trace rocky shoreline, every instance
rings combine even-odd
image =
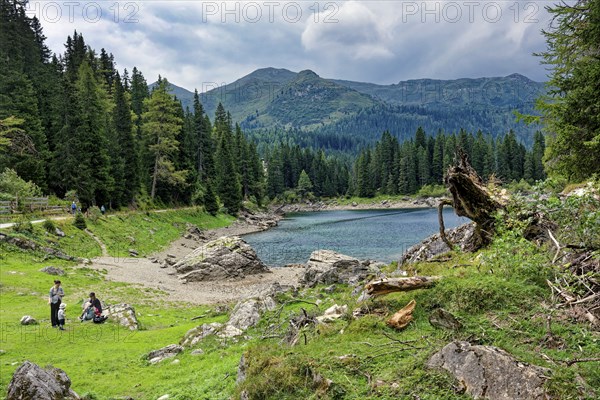
[[[273,212],[277,214],[283,214],[295,212],[308,212],[325,211],[348,210],[366,210],[416,208],[432,208],[437,206],[439,199],[432,197],[422,198],[412,199],[408,198],[398,199],[394,199],[374,200],[369,203],[358,203],[354,202],[349,204],[340,204],[336,199],[324,201],[274,205],[271,207]]]

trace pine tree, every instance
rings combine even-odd
[[[136,142],[134,135],[134,126],[132,120],[132,113],[129,104],[128,94],[123,85],[118,72],[116,72],[113,89],[115,105],[113,113],[114,128],[116,135],[118,146],[117,158],[122,164],[122,181],[115,180],[115,185],[120,188],[120,198],[114,200],[118,200],[118,204],[130,204],[139,190],[140,181],[139,172],[140,167]]]
[[[600,3],[596,0],[578,0],[573,4],[564,3],[548,7],[548,11],[553,15],[553,23],[548,31],[543,31],[549,48],[541,54],[544,62],[551,70],[547,93],[538,103],[548,135],[547,167],[551,173],[577,181],[587,178],[600,170],[600,98],[598,94],[600,86]]]
[[[157,186],[161,183],[168,183],[175,186],[184,184],[187,173],[186,170],[176,170],[173,160],[177,152],[179,143],[176,138],[181,129],[183,121],[178,115],[178,104],[168,92],[168,80],[159,78],[158,84],[150,97],[144,101],[144,107],[148,110],[142,114],[142,131],[147,140],[149,153],[153,156],[153,164],[151,168],[151,175],[152,179],[150,195],[153,200],[157,190]]]
[[[305,170],[302,170],[300,174],[297,186],[298,194],[299,192],[302,198],[303,198],[312,190],[313,186],[311,181],[308,175]]]
[[[215,190],[211,181],[207,181],[206,186],[205,193],[203,199],[204,206],[206,211],[212,215],[216,215],[219,210],[219,206]]]

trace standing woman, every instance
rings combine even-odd
[[[62,289],[60,280],[54,280],[54,284],[51,288],[49,294],[49,298],[48,303],[50,304],[51,312],[51,322],[53,328],[57,328],[59,324],[58,319],[58,313],[62,298],[64,295],[63,287]]]

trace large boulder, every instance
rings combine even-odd
[[[110,318],[116,321],[121,325],[126,327],[130,330],[137,330],[139,326],[138,320],[137,320],[134,308],[128,304],[122,303],[124,304],[111,305],[103,309],[103,315]]]
[[[424,261],[428,261],[445,253],[451,251],[447,244],[443,241],[438,233],[425,239],[421,242],[411,247],[403,253],[399,264],[412,263]],[[475,224],[471,223],[467,223],[455,228],[446,230],[446,236],[452,243],[457,245],[464,251],[467,247],[474,233]]]
[[[205,281],[232,278],[238,279],[249,275],[269,272],[268,268],[258,257],[255,251],[244,241],[240,238],[235,236],[233,237],[222,237],[209,242],[198,248],[186,256],[174,265],[175,270],[180,274],[180,278],[186,282],[197,281]]]
[[[361,261],[355,258],[329,250],[318,250],[312,252],[306,267],[300,281],[304,286],[313,287],[319,284],[334,284],[338,283],[342,284],[355,283],[365,279],[371,274],[376,274],[379,269],[373,267],[373,262],[369,261]]]
[[[543,386],[548,373],[546,369],[536,366],[532,366],[518,361],[507,352],[493,346],[473,345],[467,342],[454,341],[450,343],[431,357],[426,366],[432,368],[441,368],[450,372],[468,394],[477,399],[480,398],[496,400],[530,400],[546,398]]]
[[[58,368],[48,367],[44,369],[29,361],[25,361],[15,372],[8,387],[7,400],[73,400],[81,398],[74,391],[70,389],[71,383],[70,379],[64,371]]]

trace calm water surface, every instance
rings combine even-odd
[[[261,259],[269,266],[280,266],[290,263],[306,263],[312,251],[320,249],[329,249],[361,259],[371,259],[386,262],[397,261],[404,250],[439,230],[437,218],[437,209],[387,209],[385,210],[353,210],[297,213],[289,214],[274,228],[267,231],[247,235],[243,238],[255,249]],[[446,228],[454,227],[467,222],[466,218],[458,218],[451,209],[445,209],[444,216]]]

